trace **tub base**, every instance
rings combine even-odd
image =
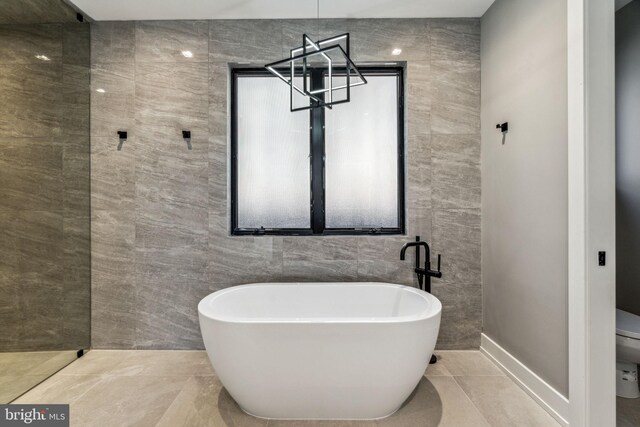
[[[388,414],[380,417],[374,418],[275,418],[263,417],[252,413],[243,408],[241,405],[238,405],[243,412],[252,417],[261,419],[270,420],[297,421],[372,421],[385,419],[393,415],[401,409],[404,405],[405,404],[401,405],[394,410]]]

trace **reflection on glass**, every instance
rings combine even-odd
[[[90,28],[88,23],[79,23],[75,11],[63,0],[33,1],[14,1],[2,0],[0,5],[0,157],[2,164],[0,171],[0,250],[3,260],[0,266],[0,404],[8,403],[76,359],[79,351],[90,347],[91,272],[90,173],[89,97],[90,85]]]

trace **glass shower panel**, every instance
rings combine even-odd
[[[368,84],[351,89],[351,99],[349,103],[337,105],[332,109],[325,110],[326,124],[325,134],[326,214],[326,228],[368,228],[399,227],[398,210],[398,84],[396,76],[367,76]]]
[[[239,76],[237,83],[237,142],[238,228],[310,228],[310,172],[309,111],[290,112],[289,87],[276,77],[251,77]]]
[[[0,403],[8,403],[77,358],[90,344],[90,163],[89,117],[90,97],[90,25],[78,21],[75,10],[62,0],[43,1],[0,1],[0,327]]]

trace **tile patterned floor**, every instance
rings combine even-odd
[[[640,398],[634,399],[629,399],[617,397],[617,427],[636,427],[640,426]]]
[[[9,402],[36,385],[77,358],[76,351],[49,351],[27,352],[0,352],[0,403],[5,403]]]
[[[204,352],[198,351],[99,351],[95,349],[18,399],[13,403],[71,403],[71,426],[153,426],[174,427],[178,426],[249,427],[383,427],[450,426],[455,427],[476,426],[559,426],[550,416],[484,356],[476,351],[442,351],[437,353],[440,359],[438,363],[430,366],[412,396],[397,413],[383,420],[360,422],[262,420],[246,415],[231,398],[215,375]]]

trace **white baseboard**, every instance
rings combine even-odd
[[[541,406],[563,426],[569,426],[569,400],[542,379],[522,363],[485,334],[481,334],[481,352],[489,358],[497,365],[528,394]]]

